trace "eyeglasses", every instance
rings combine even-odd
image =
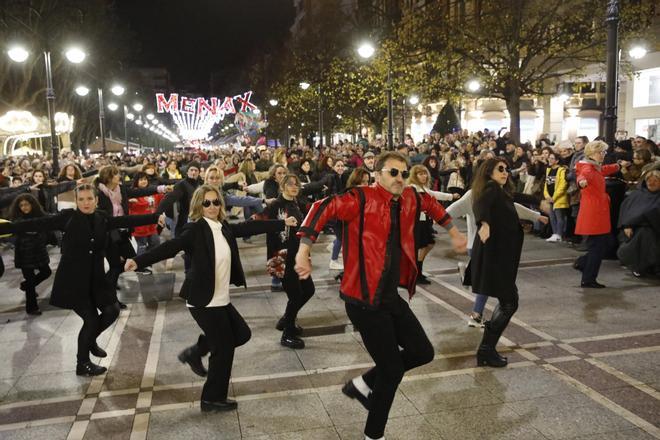
[[[384,171],[389,172],[389,174],[393,177],[397,177],[400,172],[403,179],[407,179],[408,178],[410,174],[408,170],[402,170],[402,171],[396,168],[384,168],[380,171]]]
[[[510,173],[510,169],[509,168],[502,165],[501,165],[496,168],[498,170],[496,171]]]
[[[212,205],[217,207],[221,205],[221,203],[219,199],[216,199],[212,200],[205,200],[201,203],[203,207],[208,208]]]

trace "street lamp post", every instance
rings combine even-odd
[[[618,66],[618,57],[619,53],[618,44],[619,4],[619,0],[609,0],[607,8],[607,16],[605,23],[607,28],[606,87],[606,95],[604,123],[604,127],[605,139],[608,145],[613,146],[615,140],[615,136],[617,117]]]
[[[318,99],[318,122],[319,142],[319,146],[323,144],[323,109],[322,94],[321,84],[319,83],[317,87]],[[311,85],[310,83],[306,82],[300,82],[299,85],[302,90],[307,90]]]
[[[105,112],[103,96],[103,91],[101,87],[97,88],[98,95],[99,113],[100,131],[101,135],[102,151],[103,155],[105,156],[107,152],[107,148],[106,144],[104,122],[105,116]]]
[[[55,112],[54,102],[55,96],[52,73],[51,54],[49,49],[43,50],[46,74],[46,92],[47,108],[51,140],[51,152],[53,164],[52,170],[55,174],[59,172],[59,141],[56,133],[54,116]],[[14,46],[7,51],[8,55],[13,61],[21,63],[26,61],[29,56],[29,52],[24,48],[20,46]],[[64,55],[71,63],[78,64],[85,60],[86,54],[79,48],[68,48]]]
[[[389,150],[393,150],[394,146],[393,133],[393,109],[392,86],[392,61],[390,58],[388,61],[387,86],[386,92],[387,102],[387,145]],[[367,42],[359,46],[357,50],[360,56],[365,59],[371,58],[375,53],[375,49],[372,44]]]

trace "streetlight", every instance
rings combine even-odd
[[[55,129],[55,107],[54,109],[55,93],[53,83],[51,59],[51,54],[50,50],[43,50],[46,73],[46,95],[48,116],[51,136],[51,150],[53,165],[52,169],[53,173],[59,173],[59,141]],[[6,52],[12,61],[21,63],[26,61],[29,56],[29,51],[20,45],[14,45]],[[85,60],[86,54],[80,48],[74,47],[66,50],[65,55],[68,60],[74,64],[78,64]]]
[[[409,99],[409,103],[412,105],[417,105],[419,102],[419,97],[415,95],[412,95]]]
[[[480,90],[481,89],[481,85],[479,81],[475,79],[471,80],[467,83],[467,88],[470,92],[474,93]]]
[[[132,107],[136,112],[141,112],[143,109],[144,108],[142,104],[140,103],[134,103]]]
[[[318,123],[319,141],[319,145],[323,145],[323,105],[322,100],[321,87],[320,82],[317,87],[318,97]],[[300,82],[299,85],[302,90],[308,90],[311,84],[307,82]]]
[[[630,58],[635,59],[640,59],[644,57],[647,53],[648,52],[646,48],[647,47],[645,47],[641,45],[635,45],[630,48],[629,53]]]
[[[109,103],[108,106],[107,106],[109,110],[114,112],[114,111],[118,110],[119,107],[118,104],[117,104],[113,102]]]
[[[87,96],[90,90],[89,88],[83,85],[76,87],[75,91],[77,95],[82,96]]]
[[[120,96],[124,94],[125,90],[126,89],[122,86],[117,84],[118,85],[114,85],[111,89],[111,92],[116,96]]]
[[[151,121],[154,120],[155,116],[151,113],[150,113],[146,115],[146,118]]]
[[[368,42],[364,42],[357,49],[358,53],[362,58],[367,59],[371,58],[374,54],[375,53],[375,49],[373,45],[372,44]]]
[[[388,149],[392,150],[394,148],[393,127],[393,108],[392,85],[392,81],[391,77],[392,73],[392,61],[390,58],[388,62],[387,87],[386,91],[387,101],[387,114],[388,124],[387,141]],[[364,42],[358,47],[357,51],[360,57],[367,59],[371,58],[375,54],[376,48],[369,42]]]
[[[270,99],[269,102],[270,105],[274,107],[278,105],[278,100],[276,99]]]

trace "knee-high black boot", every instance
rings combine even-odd
[[[498,368],[505,367],[508,362],[506,357],[501,357],[496,350],[496,346],[503,332],[506,328],[511,318],[517,309],[518,306],[517,295],[512,301],[502,302],[496,306],[490,321],[485,322],[484,333],[481,343],[477,352],[477,362],[478,366],[490,366]]]

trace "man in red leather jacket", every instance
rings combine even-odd
[[[451,237],[454,249],[465,253],[466,239],[451,222],[451,218],[434,198],[426,194],[419,194],[412,188],[405,186],[409,166],[407,157],[395,152],[387,152],[378,157],[375,168],[377,183],[370,187],[359,187],[314,203],[298,232],[301,242],[296,258],[296,271],[303,280],[311,274],[310,247],[329,220],[344,221],[344,274],[339,293],[344,300],[348,317],[360,333],[365,346],[377,366],[347,383],[342,390],[347,396],[358,400],[369,412],[365,429],[366,439],[382,439],[388,416],[398,385],[406,371],[430,362],[434,356],[434,350],[426,334],[406,301],[399,297],[397,286],[406,287],[410,298],[414,295],[417,266],[414,227],[421,210],[447,230]]]

